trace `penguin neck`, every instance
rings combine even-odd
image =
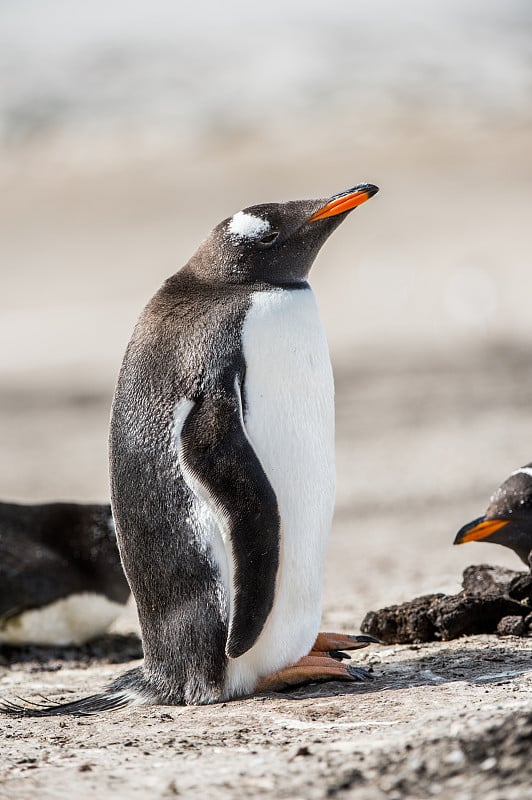
[[[280,281],[275,279],[269,280],[262,279],[254,281],[250,280],[226,280],[218,279],[201,268],[201,260],[199,265],[193,258],[182,268],[165,282],[161,290],[165,295],[181,293],[184,288],[203,294],[223,294],[232,295],[236,293],[247,293],[252,294],[256,292],[278,290],[296,291],[309,289],[310,285],[307,279]]]

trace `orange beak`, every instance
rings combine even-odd
[[[347,212],[367,201],[378,192],[378,187],[371,184],[362,184],[334,196],[321,208],[310,217],[308,221],[312,222]]]
[[[455,539],[454,544],[460,544],[472,541],[476,541],[484,539],[495,532],[508,524],[510,520],[496,519],[491,519],[487,520],[480,520],[465,526],[459,532]]]

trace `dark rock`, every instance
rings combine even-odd
[[[497,634],[502,635],[508,635],[521,636],[526,634],[527,626],[523,617],[519,616],[504,616],[499,622],[496,629]]]
[[[409,644],[435,640],[450,640],[461,636],[496,632],[502,635],[527,635],[528,628],[532,629],[532,615],[530,606],[518,601],[532,594],[532,576],[526,573],[485,565],[468,566],[463,575],[463,591],[456,595],[435,594],[422,596],[400,605],[395,605],[367,613],[361,625],[361,630],[385,643]]]
[[[439,638],[446,640],[454,639],[464,635],[478,634],[495,632],[499,621],[506,616],[525,616],[528,612],[527,607],[517,602],[493,592],[482,595],[471,595],[461,591],[460,595],[444,596],[432,604],[429,610],[428,615],[436,630]]]
[[[462,588],[469,594],[483,594],[495,592],[499,594],[506,594],[511,581],[522,577],[527,574],[497,566],[493,566],[485,564],[479,565],[472,565],[466,568],[463,573]]]
[[[508,593],[511,598],[518,600],[522,600],[527,599],[532,600],[532,573],[518,573],[515,577],[510,580],[508,587]]]
[[[433,601],[446,597],[442,594],[433,594],[419,597],[409,602],[384,608],[376,612],[370,611],[365,617],[361,625],[362,632],[373,636],[383,643],[411,643],[431,641],[437,638],[435,627],[427,614]]]

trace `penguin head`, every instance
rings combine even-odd
[[[326,199],[299,201],[251,206],[240,211],[218,224],[187,265],[201,280],[233,284],[266,283],[281,285],[297,284],[305,281],[316,256],[324,242],[353,209],[377,193],[378,188],[370,184],[361,184]]]
[[[525,564],[532,566],[530,559],[532,552],[532,462],[511,474],[493,494],[485,514],[462,527],[455,537],[454,544],[460,544],[472,541],[484,541],[501,544],[512,549]]]

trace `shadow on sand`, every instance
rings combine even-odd
[[[107,634],[80,646],[40,646],[32,645],[18,646],[0,645],[0,665],[7,666],[26,664],[33,664],[44,671],[53,671],[61,668],[62,664],[67,663],[71,666],[101,663],[124,663],[142,658],[143,654],[141,639],[136,635]]]
[[[373,676],[372,682],[350,683],[333,682],[313,684],[279,693],[268,693],[277,695],[282,694],[286,699],[301,700],[317,697],[329,697],[350,694],[369,693],[459,682],[480,685],[511,683],[515,678],[532,671],[532,639],[530,651],[512,650],[512,638],[507,638],[507,644],[487,649],[484,647],[466,646],[450,651],[444,644],[432,644],[433,652],[399,662],[394,661],[388,665],[384,663],[363,664],[364,668],[369,670]],[[410,645],[396,645],[393,650],[412,649]]]

